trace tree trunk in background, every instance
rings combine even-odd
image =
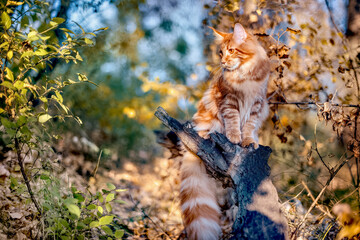
[[[350,48],[355,50],[358,46],[360,43],[360,0],[348,0],[348,12],[347,27],[346,34],[345,34],[348,39],[350,43]]]
[[[184,124],[180,124],[177,120],[170,117],[165,110],[159,107],[155,114],[164,124],[176,134],[186,148],[200,157],[210,175],[219,181],[225,186],[231,186],[235,192],[235,203],[238,209],[234,223],[232,227],[232,240],[242,239],[265,240],[282,240],[288,239],[288,229],[287,222],[281,211],[277,191],[270,179],[270,168],[267,163],[269,157],[271,152],[271,148],[262,146],[255,150],[251,145],[249,148],[243,148],[238,145],[231,143],[224,135],[217,133],[210,133],[210,139],[204,139],[200,137],[192,127],[190,123]],[[164,144],[168,148],[173,149],[173,145],[177,147],[177,141],[172,134],[161,134],[159,142]],[[165,141],[165,136],[169,136],[168,142]]]
[[[244,14],[247,15],[248,15],[256,10],[257,6],[257,4],[255,0],[245,0],[244,3]]]
[[[354,38],[359,37],[360,35],[360,0],[349,0],[348,7],[348,14],[347,27],[346,36],[351,39]]]

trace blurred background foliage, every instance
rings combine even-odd
[[[84,84],[64,90],[64,100],[74,114],[83,120],[81,128],[72,122],[60,123],[59,129],[85,137],[105,151],[105,161],[110,159],[119,164],[124,158],[142,162],[148,161],[157,150],[152,130],[160,128],[160,123],[153,115],[156,107],[161,105],[175,117],[188,121],[196,109],[196,103],[208,85],[208,75],[218,68],[217,49],[207,25],[223,31],[231,31],[235,22],[239,22],[256,34],[267,48],[273,63],[273,73],[270,80],[269,97],[272,102],[332,102],[344,104],[357,103],[356,82],[349,64],[357,64],[358,54],[355,37],[350,34],[350,14],[347,1],[264,1],[259,0],[207,2],[187,1],[137,1],[133,0],[113,1],[55,1],[49,1],[51,15],[66,16],[67,21],[63,25],[73,31],[80,31],[77,22],[87,31],[108,26],[96,39],[92,39],[94,47],[81,49],[81,55],[86,60],[74,65],[69,65],[59,62],[39,73],[39,78],[49,74],[70,79],[79,72],[98,85]],[[274,178],[284,190],[304,179],[313,181],[320,190],[322,185],[321,178],[326,179],[327,174],[318,156],[309,156],[314,150],[314,128],[319,108],[314,105],[291,106],[272,105],[272,112],[262,134],[262,143],[273,147],[272,163]],[[321,154],[332,156],[326,160],[335,166],[344,149],[330,125],[321,120],[316,131]]]
[[[261,143],[272,147],[271,165],[273,178],[284,201],[296,195],[309,206],[312,201],[304,189],[302,180],[315,192],[319,192],[332,174],[330,170],[339,165],[343,159],[352,156],[332,181],[324,196],[319,201],[330,208],[340,200],[349,202],[354,207],[360,207],[360,176],[358,119],[360,94],[359,81],[360,56],[359,51],[360,20],[359,0],[284,0],[199,1],[183,0],[111,0],[93,1],[49,0],[48,16],[68,19],[61,25],[76,33],[81,32],[78,23],[88,32],[107,27],[95,37],[88,39],[90,47],[81,48],[80,54],[84,60],[76,64],[67,64],[63,61],[53,61],[52,66],[41,68],[34,79],[39,82],[43,78],[60,76],[64,79],[71,79],[79,73],[86,75],[89,80],[97,85],[81,84],[64,89],[64,102],[84,123],[80,126],[73,122],[53,122],[54,129],[58,129],[63,137],[78,136],[86,138],[104,152],[102,160],[120,165],[126,160],[148,163],[159,151],[152,130],[161,128],[160,122],[153,116],[156,107],[161,106],[178,119],[189,120],[196,110],[196,103],[208,85],[210,73],[218,69],[219,56],[208,25],[225,32],[232,31],[235,22],[239,22],[255,34],[263,44],[272,60],[272,73],[269,83],[269,101],[273,102],[270,115],[261,132]],[[40,31],[45,23],[45,15],[38,14],[22,20],[34,22]],[[65,36],[55,30],[54,41],[63,41]]]
[[[349,7],[350,2],[338,1],[257,1],[253,0],[241,1],[202,2],[190,1],[137,1],[127,0],[90,2],[82,1],[54,1],[51,5],[64,8],[68,18],[65,26],[74,31],[79,30],[74,21],[84,26],[87,31],[102,27],[110,27],[94,41],[94,47],[82,49],[82,55],[86,60],[76,65],[57,64],[50,73],[68,78],[79,72],[84,74],[99,86],[83,85],[65,90],[65,100],[74,114],[80,117],[84,123],[80,128],[71,123],[60,127],[75,134],[84,136],[104,150],[108,158],[120,163],[123,158],[146,162],[157,149],[152,131],[160,127],[160,123],[152,114],[160,104],[175,117],[185,120],[190,119],[195,110],[196,103],[207,86],[210,72],[217,69],[218,58],[216,47],[212,42],[212,37],[207,25],[223,31],[231,31],[235,22],[240,22],[258,36],[267,48],[273,63],[273,73],[270,80],[269,97],[272,102],[330,102],[342,104],[358,103],[354,73],[350,65],[358,63],[356,36],[357,32],[350,34],[351,21]],[[319,109],[316,105],[286,106],[272,104],[272,112],[262,134],[263,143],[273,148],[272,162],[274,178],[284,190],[304,179],[313,181],[319,189],[328,175],[318,156],[312,154],[314,150],[314,129]],[[320,153],[330,156],[326,161],[335,166],[344,150],[342,143],[331,128],[332,123],[320,121],[317,127],[317,135]]]

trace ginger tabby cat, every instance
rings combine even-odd
[[[202,137],[207,138],[210,133],[215,131],[225,134],[231,142],[246,147],[253,143],[256,149],[258,145],[258,130],[268,114],[268,105],[266,96],[270,66],[270,62],[264,49],[253,36],[244,29],[241,24],[236,23],[233,33],[225,33],[212,29],[216,38],[216,42],[220,45],[221,71],[214,75],[210,88],[205,93],[199,104],[197,113],[193,117],[194,128]],[[186,151],[183,157],[181,168],[181,184],[180,197],[183,220],[188,239],[205,240],[217,240],[221,235],[221,229],[219,221],[220,209],[217,203],[215,193],[215,182],[206,172],[204,165],[196,155]]]

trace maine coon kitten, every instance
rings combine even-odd
[[[209,133],[217,131],[226,135],[230,141],[245,147],[253,143],[256,149],[258,145],[258,130],[268,114],[268,106],[266,98],[267,85],[270,68],[270,63],[265,51],[255,38],[244,29],[241,24],[236,23],[233,33],[225,33],[212,29],[216,38],[216,42],[220,45],[221,71],[213,77],[211,85],[204,95],[199,104],[197,113],[193,116],[193,122],[196,130],[200,136],[207,138]],[[214,180],[208,175],[202,162],[197,156],[187,151],[183,157],[181,168],[181,180],[180,199],[184,225],[188,239],[205,240],[220,239],[221,229],[219,222],[220,210],[216,200]]]

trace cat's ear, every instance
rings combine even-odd
[[[247,37],[247,34],[244,28],[241,24],[237,23],[236,23],[234,28],[233,37],[233,41],[234,39],[235,43],[240,44],[244,42]]]
[[[215,38],[215,42],[220,43],[221,43],[226,35],[227,34],[219,31],[218,31],[215,29],[209,26],[208,27],[213,30]]]

